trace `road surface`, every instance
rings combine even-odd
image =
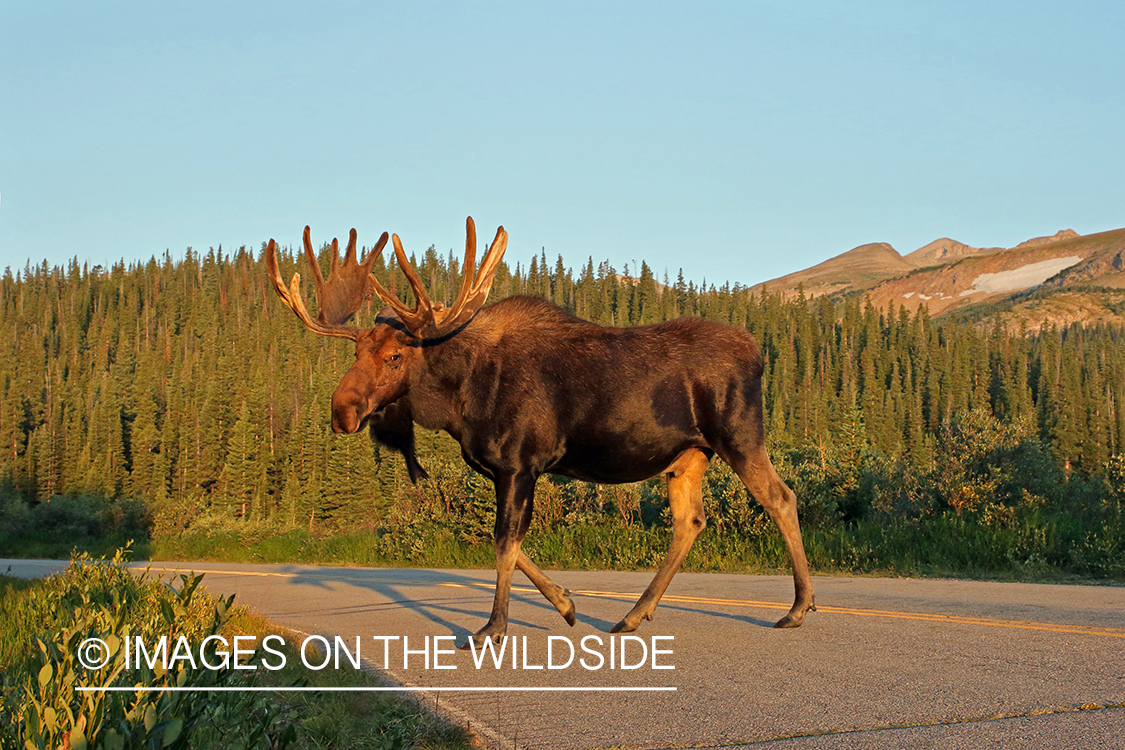
[[[652,578],[647,572],[549,572],[554,581],[573,589],[579,623],[572,629],[528,583],[513,589],[509,647],[497,665],[493,656],[454,649],[484,623],[491,605],[493,574],[487,571],[338,568],[294,565],[243,565],[228,563],[152,563],[153,571],[190,570],[206,572],[205,585],[216,593],[229,594],[304,637],[342,638],[341,669],[353,668],[347,656],[358,648],[366,665],[380,670],[401,686],[439,689],[420,698],[478,734],[485,745],[509,748],[659,748],[744,745],[781,750],[863,748],[1125,748],[1125,588],[939,580],[815,577],[818,608],[798,630],[775,630],[770,625],[788,609],[793,590],[789,577],[679,573],[653,618],[627,640],[607,634]],[[41,576],[63,563],[1,560],[0,573]]]

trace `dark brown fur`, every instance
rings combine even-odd
[[[705,523],[702,505],[702,477],[713,454],[729,464],[778,525],[787,543],[794,574],[796,602],[777,627],[797,627],[813,607],[813,593],[797,519],[795,496],[776,473],[765,450],[761,386],[762,360],[755,340],[743,330],[693,317],[633,328],[602,327],[577,318],[538,298],[514,297],[481,309],[467,325],[440,338],[421,341],[408,333],[390,310],[384,310],[374,327],[358,335],[356,361],[332,396],[333,428],[338,432],[356,432],[367,422],[374,437],[405,455],[412,481],[425,475],[414,455],[413,423],[448,432],[461,446],[465,462],[494,482],[497,494],[496,540],[497,586],[490,621],[473,637],[479,642],[506,633],[509,591],[514,567],[520,567],[572,625],[575,611],[567,591],[556,585],[519,550],[531,519],[535,483],[543,473],[557,474],[600,483],[634,482],[664,473],[668,481],[674,536],[669,553],[647,590],[613,632],[634,630],[653,610]]]

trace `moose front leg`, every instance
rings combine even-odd
[[[537,588],[556,608],[570,626],[574,626],[576,622],[575,606],[570,598],[570,591],[556,584],[540,569],[535,565],[525,553],[521,550],[518,554],[516,565],[532,582]]]
[[[508,621],[509,599],[513,574],[520,555],[520,547],[529,527],[532,515],[534,486],[537,478],[529,473],[499,474],[495,480],[497,500],[497,513],[494,542],[496,561],[497,581],[491,615],[488,623],[471,638],[479,646],[490,638],[499,641],[506,633]]]

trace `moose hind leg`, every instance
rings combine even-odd
[[[698,536],[706,526],[703,508],[702,487],[703,476],[708,466],[708,458],[702,451],[692,450],[683,454],[675,461],[666,474],[668,486],[669,500],[673,521],[673,536],[669,551],[653,579],[630,612],[612,628],[610,632],[630,632],[636,629],[643,620],[650,620],[659,601]]]
[[[815,611],[814,594],[798,520],[796,495],[777,474],[763,444],[759,446],[747,455],[733,455],[728,460],[753,497],[760,503],[777,525],[785,541],[793,572],[795,591],[795,601],[789,613],[776,623],[774,627],[785,628],[799,627],[808,611]]]
[[[536,477],[525,473],[513,475],[498,475],[495,481],[497,500],[497,513],[494,542],[496,560],[497,582],[489,622],[471,638],[479,647],[491,638],[498,641],[506,634],[511,584],[514,572],[520,553],[520,546],[530,524],[533,505],[532,501]]]
[[[576,622],[575,606],[570,597],[570,591],[556,584],[539,568],[535,565],[522,550],[517,554],[516,567],[524,573],[544,596],[559,612],[570,626],[574,626]]]

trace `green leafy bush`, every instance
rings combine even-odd
[[[125,553],[119,551],[111,560],[94,560],[86,555],[76,556],[67,571],[49,579],[44,587],[27,589],[18,608],[25,614],[7,628],[18,632],[3,639],[2,663],[9,665],[3,676],[0,715],[0,746],[29,748],[186,748],[195,729],[204,723],[224,727],[222,746],[248,748],[283,747],[294,737],[294,730],[261,695],[247,692],[162,692],[153,688],[205,688],[238,685],[242,679],[231,664],[215,669],[181,660],[126,665],[124,645],[137,636],[150,644],[165,636],[173,644],[183,635],[211,664],[221,664],[215,640],[201,652],[198,644],[221,632],[228,619],[232,600],[210,598],[198,592],[203,575],[181,575],[176,590],[144,575],[136,577],[126,567]],[[107,663],[100,670],[85,667],[78,655],[91,638],[105,644]]]
[[[111,550],[130,541],[140,542],[149,539],[152,523],[146,503],[134,498],[107,499],[96,495],[56,495],[47,500],[29,504],[17,495],[0,492],[0,554],[11,548],[20,550],[21,554],[38,553],[50,556],[66,556],[74,547]]]

